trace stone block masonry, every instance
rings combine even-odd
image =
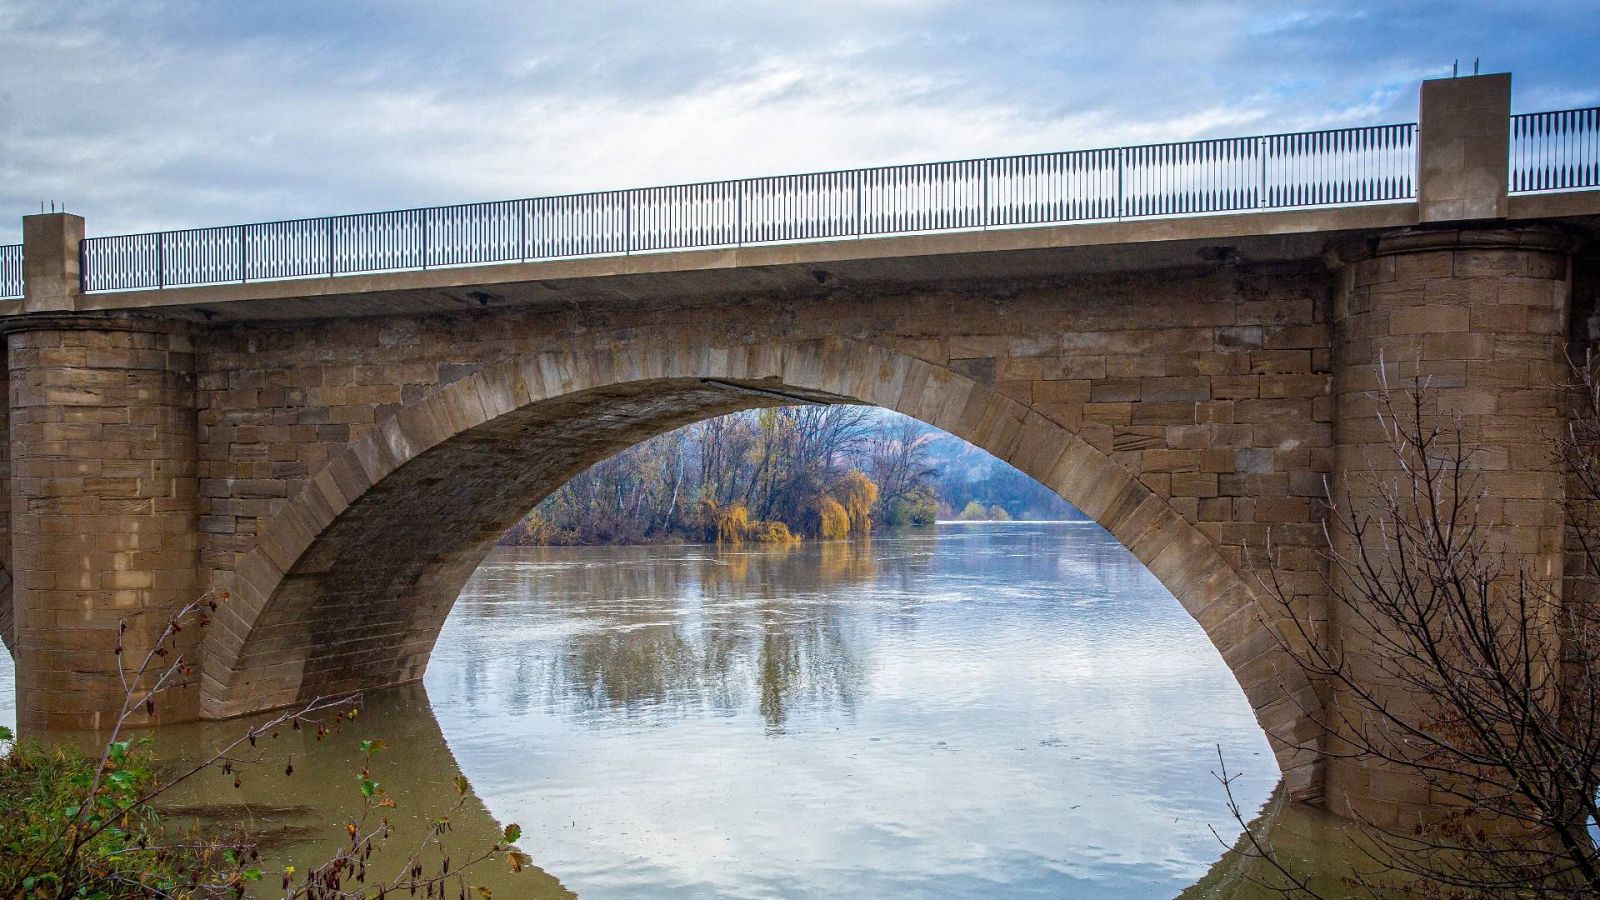
[[[991,231],[88,295],[75,284],[82,221],[63,215],[28,217],[24,304],[0,318],[6,341],[9,439],[0,458],[10,509],[0,522],[11,582],[0,576],[0,627],[17,657],[22,728],[102,728],[122,697],[113,650],[119,621],[129,623],[128,656],[142,655],[169,613],[210,588],[234,595],[188,654],[202,676],[158,710],[162,719],[217,718],[420,679],[442,623],[464,582],[504,527],[587,465],[672,426],[789,397],[891,408],[966,438],[1061,494],[1120,540],[1193,616],[1231,669],[1269,739],[1291,796],[1395,824],[1421,820],[1440,804],[1382,769],[1337,758],[1322,727],[1329,693],[1298,662],[1300,629],[1337,640],[1348,623],[1329,613],[1325,535],[1330,483],[1345,490],[1383,442],[1370,395],[1391,376],[1428,375],[1441,407],[1484,446],[1482,473],[1492,492],[1482,523],[1531,572],[1562,576],[1561,475],[1539,457],[1541,430],[1561,424],[1559,351],[1570,326],[1572,285],[1600,283],[1569,237],[1600,232],[1600,201],[1508,204],[1503,181],[1479,176],[1506,164],[1486,122],[1500,115],[1504,81],[1488,76],[1425,90],[1417,204]],[[1262,577],[1288,592],[1287,610],[1263,598]]]
[[[196,598],[198,558],[194,344],[181,327],[160,329],[39,319],[6,335],[10,396],[10,521],[20,724],[25,728],[103,728],[123,695],[115,651],[119,623],[127,622],[123,656],[134,666],[151,647],[171,611]],[[193,688],[164,697],[157,717],[181,720],[197,715],[198,691]]]

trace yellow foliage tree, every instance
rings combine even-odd
[[[719,543],[741,543],[750,531],[750,521],[748,509],[741,501],[718,510],[715,517],[716,538]]]
[[[824,496],[817,507],[820,520],[819,536],[824,539],[842,539],[848,537],[851,529],[850,515],[845,506],[831,496]]]
[[[840,478],[833,492],[848,515],[848,531],[858,534],[868,534],[872,529],[872,513],[879,495],[878,486],[864,473],[858,469],[853,469]]]
[[[784,544],[795,542],[799,540],[782,521],[759,521],[753,524],[748,535],[750,540],[761,543]]]

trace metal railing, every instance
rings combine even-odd
[[[0,245],[0,299],[17,299],[23,297],[24,292],[23,273],[23,247],[19,244],[13,245]]]
[[[86,239],[82,244],[84,290],[105,291],[335,275],[571,257],[954,230],[1405,200],[1415,196],[1416,125],[1405,124],[815,173]]]
[[[1520,193],[1600,187],[1600,107],[1515,115],[1511,116],[1510,192]]]

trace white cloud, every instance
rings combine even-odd
[[[1593,17],[1574,7],[1544,11],[1371,6],[1367,4],[959,2],[955,0],[759,4],[291,3],[260,7],[181,2],[55,4],[44,0],[0,0],[0,211],[0,241],[17,239],[18,215],[49,199],[87,214],[93,234],[682,181],[1409,119],[1414,115],[1415,82],[1488,38],[1518,71],[1519,93],[1551,106],[1595,101],[1600,59],[1580,50],[1597,36]]]

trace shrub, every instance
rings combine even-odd
[[[838,480],[831,493],[836,497],[848,516],[848,530],[857,534],[866,534],[872,530],[872,511],[877,502],[879,493],[878,486],[859,469],[852,469]]]
[[[177,835],[165,831],[155,811],[155,801],[167,790],[212,767],[227,773],[244,763],[235,752],[282,728],[314,727],[319,741],[329,730],[314,715],[331,711],[335,726],[358,714],[355,697],[320,699],[252,726],[199,762],[158,778],[150,770],[146,739],[122,739],[124,728],[136,713],[154,714],[160,696],[194,676],[175,639],[185,627],[204,627],[225,595],[205,597],[174,612],[141,663],[131,670],[123,664],[125,622],[119,624],[116,652],[126,694],[98,760],[68,748],[48,748],[16,742],[8,729],[0,728],[0,886],[0,898],[12,900],[134,900],[236,900],[245,896],[248,883],[263,879],[256,849],[240,828],[196,828]],[[391,834],[388,812],[396,803],[371,777],[371,760],[383,747],[382,741],[361,741],[363,763],[356,779],[362,806],[344,824],[349,841],[297,880],[294,866],[284,866],[279,880],[285,900],[383,896],[408,889],[410,896],[445,897],[447,887],[464,897],[471,886],[462,870],[492,858],[503,857],[516,872],[528,866],[528,856],[511,846],[521,836],[519,827],[508,824],[501,839],[452,867],[438,838],[448,830],[449,815],[433,818],[428,837],[393,878],[369,880],[366,863],[376,843]],[[464,777],[456,777],[456,809],[466,800],[468,787]],[[423,862],[421,854],[436,848],[443,858],[435,870]]]
[[[10,731],[0,727],[0,742],[6,752],[0,759],[0,897],[75,898],[195,897],[204,889],[232,892],[233,886],[261,876],[259,870],[245,864],[253,854],[235,835],[166,837],[154,811],[139,799],[155,785],[144,742],[115,742],[110,749],[98,790],[91,794],[100,762],[74,749],[15,741]],[[78,836],[99,830],[80,844]]]
[[[757,521],[751,526],[748,533],[748,538],[754,542],[782,544],[795,542],[799,540],[784,523],[777,521]]]
[[[830,540],[848,538],[851,528],[851,523],[849,514],[843,505],[832,497],[823,497],[818,505],[819,523],[819,537]]]
[[[748,508],[740,501],[723,508],[717,512],[715,520],[716,541],[736,544],[742,542],[750,531],[750,520]]]

